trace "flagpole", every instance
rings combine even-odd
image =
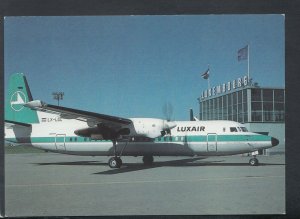
[[[207,82],[208,80],[208,89],[210,89],[210,81],[208,77]]]
[[[210,89],[210,78],[209,80],[210,76],[209,75],[208,80],[208,89]],[[208,71],[210,75],[210,67],[208,63]]]
[[[250,64],[249,66],[250,58],[250,47],[248,43],[248,82],[250,82]]]
[[[209,77],[210,72],[209,74],[210,71],[209,66],[208,64],[208,69],[200,76],[204,79],[207,80],[208,85],[208,89],[210,89],[210,81],[209,79],[210,75]]]

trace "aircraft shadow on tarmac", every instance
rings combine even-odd
[[[112,169],[101,172],[95,173],[93,174],[101,174],[103,175],[116,174],[129,172],[142,170],[160,167],[166,167],[164,166],[173,167],[191,167],[212,166],[242,166],[250,167],[248,163],[221,163],[226,161],[225,160],[213,161],[204,161],[193,163],[190,162],[196,161],[202,159],[206,159],[204,158],[193,158],[191,159],[176,160],[170,161],[158,162],[152,163],[154,164],[150,166],[146,166],[142,164],[132,164],[134,163],[123,164],[122,168],[116,169]],[[281,165],[286,165],[284,164],[272,164],[261,163],[258,165],[262,166]]]
[[[41,163],[33,163],[31,164],[36,164],[41,166],[54,165],[64,165],[69,166],[67,165],[73,166],[77,166],[75,165],[82,166],[102,166],[107,165],[107,163],[103,163],[96,161],[75,161],[71,162],[57,162]]]
[[[122,167],[117,169],[110,169],[105,171],[94,173],[95,174],[104,174],[104,175],[124,173],[129,172],[142,170],[155,168],[162,167],[190,167],[213,166],[245,166],[250,167],[247,161],[244,163],[225,163],[225,160],[211,161],[198,161],[201,160],[206,159],[206,157],[197,157],[195,158],[191,158],[175,160],[167,161],[159,161],[155,162],[151,165],[145,165],[142,163],[123,163]],[[107,162],[89,161],[74,161],[72,162],[62,162],[40,163],[33,163],[41,166],[52,165],[64,165],[77,166],[75,165],[82,166],[107,166]],[[281,163],[260,163],[259,166],[267,166],[286,165]]]

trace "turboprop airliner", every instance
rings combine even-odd
[[[153,156],[212,156],[231,155],[247,153],[252,153],[253,156],[248,163],[253,166],[258,165],[258,160],[255,156],[258,150],[274,147],[280,143],[276,138],[251,132],[246,129],[245,125],[232,121],[171,121],[155,118],[124,118],[48,104],[40,100],[33,100],[25,75],[21,73],[17,73],[10,76],[5,108],[5,140],[14,144],[19,144],[31,146],[47,151],[73,155],[98,156],[111,156],[108,161],[108,165],[112,168],[120,168],[122,164],[121,156],[143,156],[143,163],[150,166],[154,161]]]

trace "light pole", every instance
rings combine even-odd
[[[65,92],[53,92],[52,95],[53,95],[53,99],[57,100],[58,102],[58,107],[59,105],[59,101],[63,99],[64,93]]]

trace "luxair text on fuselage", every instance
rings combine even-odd
[[[205,126],[178,126],[177,128],[177,132],[204,132],[205,130]]]

